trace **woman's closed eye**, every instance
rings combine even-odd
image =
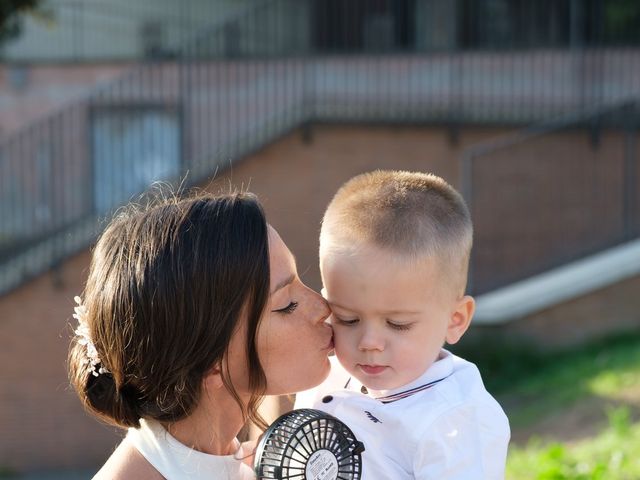
[[[273,311],[276,312],[286,314],[291,314],[298,306],[298,302],[294,301],[291,301],[286,307],[279,309]]]

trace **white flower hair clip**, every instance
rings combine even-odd
[[[97,377],[99,374],[110,373],[103,365],[93,342],[91,339],[88,325],[86,321],[87,311],[86,307],[82,303],[80,296],[75,296],[74,299],[77,305],[74,309],[73,317],[78,320],[78,326],[74,332],[79,337],[78,342],[81,345],[85,346],[87,358],[85,363],[92,375]]]

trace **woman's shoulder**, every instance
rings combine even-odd
[[[153,480],[163,480],[164,478],[138,451],[135,447],[125,440],[123,440],[101,469],[97,473],[92,480],[126,480],[130,479]]]

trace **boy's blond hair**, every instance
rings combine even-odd
[[[456,289],[461,295],[466,287],[467,273],[472,240],[472,224],[469,212],[461,195],[445,181],[436,175],[418,172],[377,170],[359,175],[346,182],[334,196],[323,217],[320,242],[322,255],[328,249],[352,248],[362,244],[370,244],[414,261],[425,257],[438,259],[442,269],[441,273],[453,281]]]

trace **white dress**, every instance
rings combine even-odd
[[[239,443],[239,450],[235,455],[221,456],[206,454],[192,449],[182,444],[172,436],[156,421],[141,419],[139,429],[129,428],[125,441],[130,442],[160,474],[169,480],[187,479],[202,480],[255,480],[255,476],[251,468],[239,460],[245,455]]]

